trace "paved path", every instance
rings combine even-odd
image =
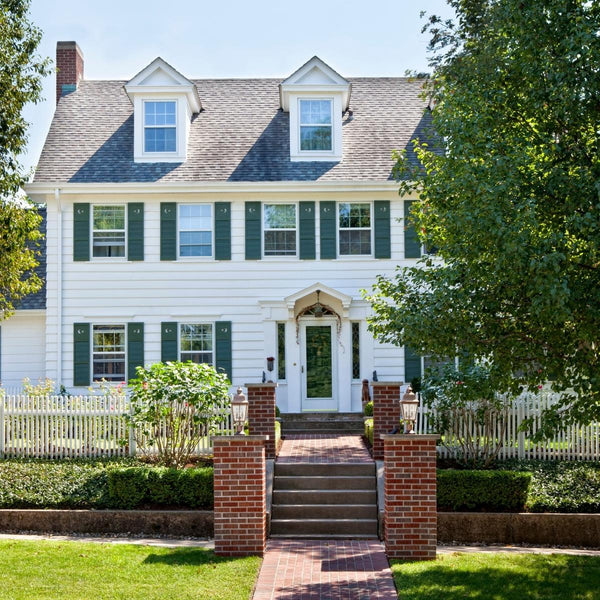
[[[372,462],[372,459],[360,435],[336,434],[299,434],[295,435],[287,435],[283,442],[277,461],[283,463],[361,463]]]
[[[397,594],[383,546],[378,540],[338,540],[334,541],[298,540],[275,540],[271,539],[268,545],[255,590],[253,600],[397,600]]]

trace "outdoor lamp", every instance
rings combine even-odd
[[[232,418],[236,432],[234,433],[237,435],[245,435],[244,428],[248,414],[248,407],[249,403],[244,394],[241,387],[238,387],[237,392],[234,396],[231,403],[232,411]]]
[[[416,395],[409,385],[400,402],[401,416],[405,424],[405,433],[409,433],[414,434],[414,424],[417,418],[417,413],[419,402]]]

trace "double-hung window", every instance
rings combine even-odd
[[[297,250],[297,229],[296,204],[264,204],[263,212],[264,218],[264,256],[296,256]]]
[[[208,257],[212,256],[213,221],[212,214],[212,205],[208,204],[179,204],[179,257]]]
[[[371,255],[371,239],[372,235],[371,222],[371,203],[340,203],[338,208],[339,230],[339,256],[354,255]]]
[[[113,382],[120,382],[125,380],[126,364],[126,353],[125,325],[93,325],[93,380],[98,381],[103,379]]]
[[[214,345],[213,324],[180,324],[179,339],[179,352],[181,361],[191,361],[197,363],[203,363],[214,364]]]
[[[333,103],[331,99],[299,99],[300,129],[300,151],[324,151],[331,152],[333,149],[333,134],[332,105]]]
[[[177,152],[176,117],[176,101],[144,101],[144,152],[150,153],[155,152]]]
[[[104,206],[93,205],[93,221],[92,225],[93,229],[92,235],[93,257],[125,257],[126,224],[125,205],[102,205]]]

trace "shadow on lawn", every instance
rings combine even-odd
[[[201,548],[177,548],[167,553],[155,554],[150,554],[142,561],[147,564],[157,564],[193,566],[213,565],[239,560],[239,557],[220,557],[215,555],[214,551]]]
[[[516,600],[595,600],[600,598],[600,557],[556,555],[495,555],[487,560],[479,555],[445,556],[432,563],[403,563],[399,561],[391,561],[397,588],[403,600],[467,600],[471,599]]]

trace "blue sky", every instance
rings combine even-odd
[[[188,78],[239,77],[286,77],[316,53],[343,76],[402,76],[407,69],[427,71],[427,36],[420,33],[424,21],[419,17],[422,10],[444,16],[451,14],[444,0],[304,0],[297,2],[282,0],[176,0],[170,2],[166,0],[32,0],[31,18],[44,34],[40,49],[41,54],[54,58],[57,40],[76,40],[83,51],[85,62],[84,71],[86,79],[129,79],[155,58],[160,55]],[[28,152],[20,159],[28,169],[36,165],[53,114],[55,81],[52,74],[44,82],[44,102],[26,108],[25,115],[30,124]]]

